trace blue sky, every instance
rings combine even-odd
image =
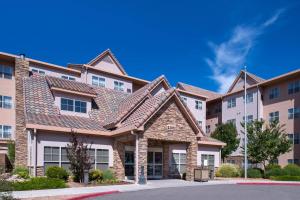
[[[1,12],[0,51],[17,54],[24,53],[29,57],[65,66],[68,63],[85,63],[107,48],[111,49],[125,68],[129,75],[151,80],[164,73],[173,86],[179,81],[216,91],[225,92],[234,76],[246,63],[248,70],[264,78],[269,78],[292,70],[299,69],[300,63],[300,25],[300,3],[296,1],[279,0],[253,1],[220,1],[187,1],[164,1],[160,0],[142,1],[87,0],[42,1],[11,1],[1,1]]]

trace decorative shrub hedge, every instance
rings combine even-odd
[[[116,179],[113,171],[109,169],[108,170],[104,170],[103,173],[103,179],[104,181],[109,180],[115,180]]]
[[[286,175],[282,176],[271,176],[270,178],[271,180],[282,181],[300,181],[300,176],[295,176]]]
[[[254,168],[249,168],[251,169],[247,169],[247,177],[250,178],[262,178],[262,171],[260,169]],[[243,171],[241,176],[244,177],[244,171]]]
[[[29,178],[29,171],[27,167],[22,166],[18,166],[13,170],[13,174],[17,175],[22,178],[27,179]]]
[[[93,171],[89,172],[89,181],[99,181],[103,180],[103,172],[100,170],[91,170]]]
[[[46,171],[46,176],[49,178],[55,178],[60,179],[66,181],[68,180],[69,175],[68,173],[64,168],[56,166],[50,166],[52,167],[48,167]]]
[[[218,169],[216,173],[216,176],[219,177],[236,177],[240,176],[240,171],[238,167],[238,166],[231,164],[222,164]]]
[[[12,183],[12,186],[15,191],[32,190],[49,189],[64,188],[66,187],[66,183],[63,180],[59,179],[52,179],[44,177],[35,177],[23,182],[18,182]]]
[[[300,167],[297,165],[293,164],[289,164],[283,168],[283,171],[284,175],[296,176],[300,176]]]

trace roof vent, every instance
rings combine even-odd
[[[19,54],[20,58],[20,59],[24,60],[25,58],[25,54]]]

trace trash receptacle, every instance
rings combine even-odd
[[[209,171],[208,167],[198,167],[194,169],[194,180],[197,181],[205,182],[209,180],[210,170]]]

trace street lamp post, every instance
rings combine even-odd
[[[247,179],[247,170],[248,166],[247,151],[247,105],[247,92],[246,83],[247,77],[247,73],[246,68],[247,68],[245,65],[244,70],[244,134],[245,132],[244,141],[244,178]]]

